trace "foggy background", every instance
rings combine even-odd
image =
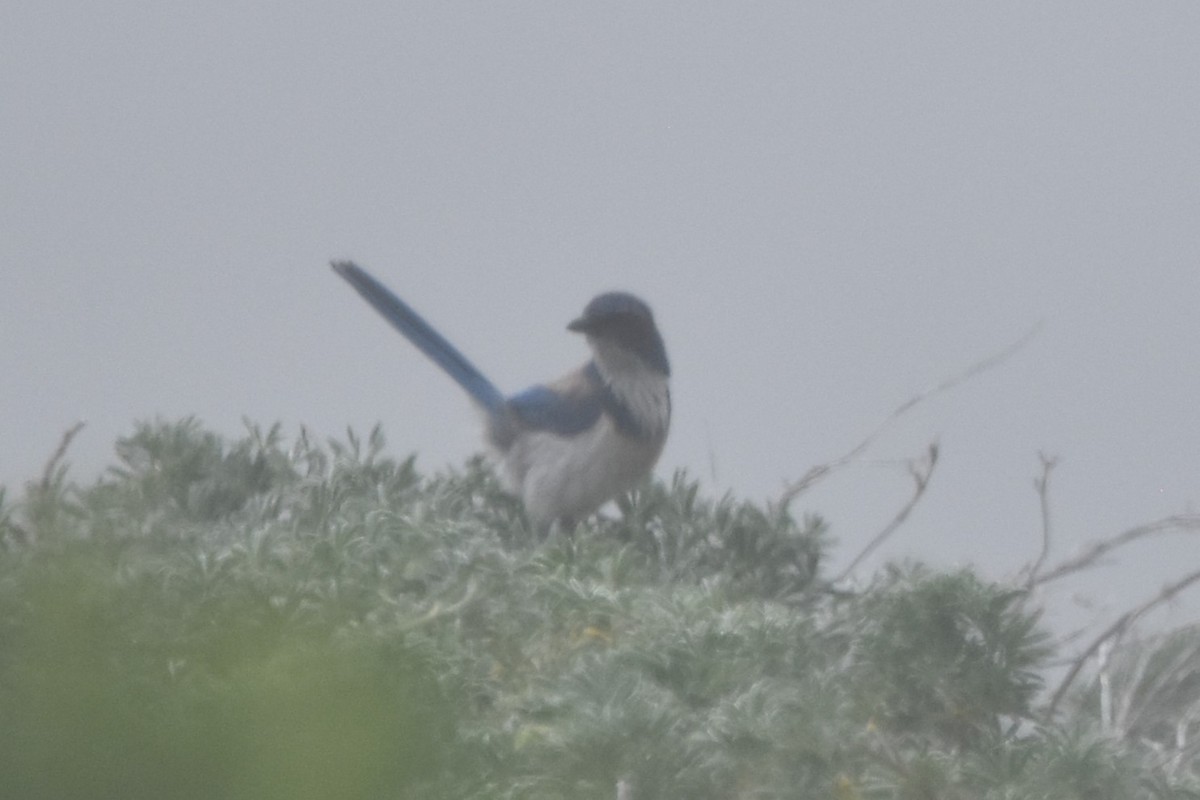
[[[109,3],[9,2],[0,17],[0,482],[15,490],[37,475],[69,425],[88,421],[68,454],[74,479],[88,481],[113,461],[112,444],[140,418],[194,416],[231,437],[249,420],[332,437],[382,421],[393,456],[416,452],[425,471],[457,465],[479,449],[479,425],[465,397],[329,271],[329,258],[354,258],[411,302],[507,392],[559,375],[585,359],[584,343],[563,328],[599,290],[630,289],[652,303],[672,357],[675,419],[658,475],[685,467],[710,496],[778,497],[786,482],[848,451],[904,400],[1010,344],[1041,320],[1040,334],[1003,365],[915,408],[854,464],[801,496],[794,509],[824,515],[836,540],[831,566],[846,565],[911,495],[905,463],[938,439],[943,459],[912,519],[866,566],[906,556],[944,566],[971,563],[994,579],[1011,575],[1039,552],[1038,451],[1062,458],[1050,486],[1057,555],[1163,515],[1197,511],[1200,480],[1200,5],[1188,2],[808,4],[786,3]],[[1149,543],[1076,587],[1101,616],[1153,594],[1170,578],[1196,568],[1200,545],[1183,537]],[[1156,618],[1176,622],[1194,616],[1195,599]]]

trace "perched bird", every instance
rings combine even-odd
[[[510,492],[520,497],[531,520],[541,528],[557,523],[567,529],[646,476],[661,454],[670,423],[669,365],[664,344],[648,305],[631,294],[616,291],[596,296],[567,328],[584,335],[593,353],[590,361],[559,379],[507,397],[406,303],[353,262],[335,261],[332,268],[344,278],[390,323],[464,388],[486,417],[486,441],[498,459],[503,480]]]

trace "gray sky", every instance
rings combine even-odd
[[[234,436],[243,417],[336,435],[383,421],[394,455],[417,451],[426,469],[459,463],[478,448],[478,425],[465,398],[328,270],[329,257],[354,257],[407,298],[510,392],[575,367],[585,350],[563,327],[598,290],[635,290],[653,304],[672,356],[676,418],[659,475],[686,466],[713,493],[776,497],[785,481],[845,452],[906,398],[1011,342],[1041,319],[1042,334],[1007,364],[917,408],[856,464],[809,492],[797,506],[827,517],[843,564],[889,519],[911,490],[902,462],[939,438],[944,457],[922,506],[879,557],[906,555],[1004,577],[1037,554],[1037,451],[1061,456],[1051,495],[1060,556],[1093,539],[1166,514],[1197,510],[1200,488],[1200,3],[1125,3],[268,3],[8,3],[0,29],[0,250],[7,289],[0,295],[0,482],[16,486],[36,474],[68,424],[89,421],[70,454],[78,479],[99,471],[135,419],[192,415]],[[1161,542],[1128,555],[1085,590],[1103,609],[1144,597],[1200,560],[1196,541]]]

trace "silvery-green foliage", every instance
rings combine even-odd
[[[531,526],[482,459],[434,475],[389,456],[380,430],[330,443],[251,426],[239,440],[227,441],[190,420],[145,422],[117,444],[118,464],[92,485],[75,485],[63,466],[0,499],[0,795],[25,798],[604,798],[623,792],[634,800],[761,798],[1196,798],[1196,768],[1088,724],[1086,697],[1072,714],[1047,727],[1038,712],[1042,674],[1054,654],[1022,595],[972,574],[893,565],[858,592],[832,591],[821,571],[831,546],[824,520],[727,496],[711,500],[686,474],[645,484],[602,518],[546,536]],[[1148,668],[1124,683],[1161,704],[1163,721],[1187,693],[1185,682],[1150,679],[1166,673]],[[1128,713],[1129,729],[1158,742],[1150,717]]]

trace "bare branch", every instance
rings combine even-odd
[[[915,395],[898,406],[865,438],[841,457],[812,467],[799,479],[786,487],[779,501],[781,505],[785,505],[832,472],[845,466],[864,452],[888,428],[898,419],[920,403],[957,386],[984,372],[1001,364],[1022,349],[1040,330],[1043,324],[1039,321],[1017,340],[1002,350],[973,364],[966,369]]]
[[[864,560],[899,528],[906,520],[925,492],[938,460],[939,454],[938,444],[935,442],[930,444],[926,455],[921,462],[910,462],[909,471],[915,482],[915,489],[913,495],[894,517],[870,542],[832,582],[836,584],[846,579],[860,563]]]
[[[1175,532],[1200,532],[1200,514],[1175,515],[1129,529],[1114,536],[1096,543],[1079,555],[1062,562],[1047,572],[1039,576],[1031,576],[1027,584],[1029,588],[1042,585],[1095,565],[1100,559],[1114,550],[1143,538],[1159,534]]]
[[[1113,640],[1108,640],[1100,644],[1097,650],[1097,662],[1099,673],[1100,695],[1100,725],[1102,730],[1110,731],[1112,727],[1112,676],[1110,670],[1110,658],[1114,645]]]
[[[1042,475],[1034,480],[1034,485],[1039,497],[1042,522],[1042,546],[1038,557],[1029,569],[1029,574],[1026,584],[1026,589],[1031,588],[1035,585],[1038,574],[1046,562],[1051,546],[1051,522],[1049,506],[1049,494],[1048,490],[1050,475],[1058,461],[1058,457],[1047,457],[1044,453],[1038,452],[1042,467]]]
[[[44,491],[50,488],[54,480],[54,474],[65,455],[73,439],[82,430],[86,423],[79,421],[64,432],[57,448],[45,465],[39,488]]]
[[[1200,570],[1197,570],[1164,587],[1159,593],[1140,605],[1126,612],[1094,639],[1091,643],[1074,661],[1070,669],[1054,693],[1046,713],[1047,720],[1053,717],[1061,700],[1088,660],[1096,654],[1105,643],[1124,634],[1134,622],[1155,608],[1169,601],[1176,595],[1194,583],[1200,582]]]
[[[1128,721],[1133,708],[1133,704],[1151,661],[1154,650],[1149,647],[1139,648],[1135,656],[1133,670],[1125,682],[1124,690],[1112,714],[1112,728],[1118,731],[1123,738],[1128,732],[1129,727]],[[1102,650],[1101,658],[1105,658]]]

